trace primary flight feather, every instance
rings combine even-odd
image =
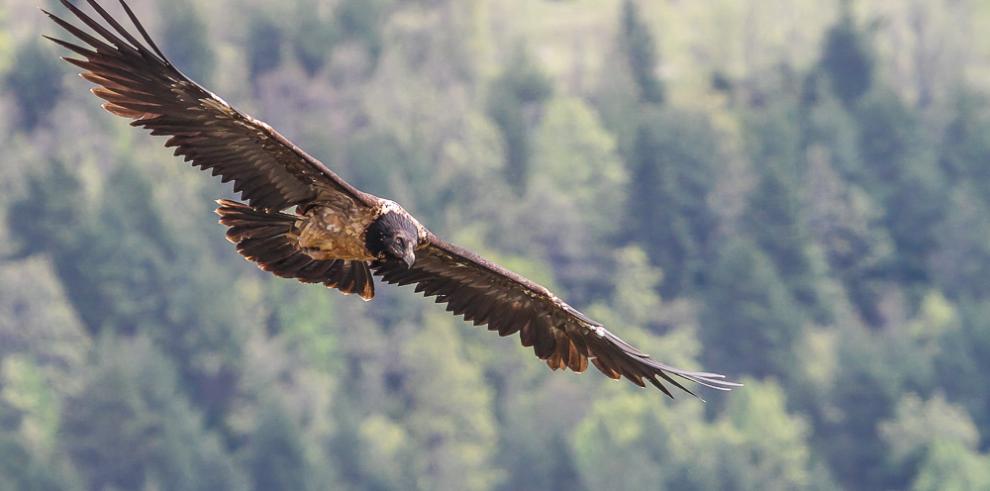
[[[169,136],[166,145],[191,164],[231,182],[246,203],[220,199],[217,211],[239,253],[275,275],[310,283],[319,283],[369,300],[375,296],[373,275],[390,284],[415,285],[416,291],[447,305],[447,310],[503,336],[519,333],[523,346],[533,346],[536,355],[554,369],[586,370],[589,361],[610,378],[624,377],[642,387],[648,382],[672,397],[668,384],[694,394],[673,376],[723,391],[738,385],[718,374],[681,370],[656,361],[605,329],[602,325],[568,305],[544,287],[437,237],[396,203],[359,191],[262,121],[240,112],[181,73],[164,55],[124,1],[119,0],[136,33],[127,29],[94,0],[86,0],[103,23],[66,0],[59,0],[90,32],[45,12],[58,25],[77,39],[75,43],[45,36],[80,57],[63,59],[83,69],[82,76],[97,85],[91,92],[106,101],[102,106],[112,113],[132,120],[131,125],[148,129],[152,135]]]

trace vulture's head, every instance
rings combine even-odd
[[[415,263],[415,250],[418,244],[418,228],[412,218],[400,211],[389,211],[383,214],[366,229],[365,241],[367,250],[380,259],[389,260],[402,260],[409,268]]]

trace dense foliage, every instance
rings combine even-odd
[[[471,327],[405,289],[381,288],[373,303],[272,277],[237,257],[212,214],[213,201],[229,189],[179,162],[156,141],[101,111],[84,84],[37,36],[54,31],[28,0],[0,0],[0,139],[5,152],[0,179],[0,488],[29,490],[124,489],[210,490],[833,489],[989,489],[990,477],[990,158],[990,45],[976,41],[990,23],[990,9],[975,0],[897,2],[548,0],[305,0],[131,1],[181,68],[234,104],[272,124],[361,188],[400,201],[434,230],[550,287],[627,339],[668,363],[723,372],[747,384],[742,390],[675,400],[594,374],[552,373],[515,341]]]

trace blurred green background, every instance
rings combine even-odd
[[[630,0],[132,0],[139,15],[180,68],[243,110],[267,121],[364,190],[399,201],[436,232],[542,282],[628,340],[670,364],[717,371],[747,383],[741,390],[673,400],[597,374],[552,373],[519,343],[465,324],[407,289],[382,288],[372,303],[264,274],[235,254],[211,210],[229,188],[173,159],[159,142],[102,111],[86,85],[39,35],[57,31],[37,10],[39,0],[0,0],[0,490],[549,490],[990,489],[990,45],[990,2],[979,0]]]

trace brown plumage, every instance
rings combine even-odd
[[[338,289],[346,293],[357,293],[364,299],[374,298],[374,283],[367,261],[336,259],[317,259],[301,251],[297,244],[300,220],[298,216],[276,212],[265,212],[231,200],[218,200],[219,207],[216,211],[221,218],[220,222],[228,227],[227,238],[236,245],[237,251],[249,260],[256,262],[261,269],[285,278],[293,278],[306,283],[322,283],[328,287]]]
[[[169,136],[165,144],[193,165],[231,182],[247,204],[221,199],[218,213],[239,253],[275,275],[321,284],[370,299],[375,295],[372,272],[387,283],[416,286],[416,291],[447,305],[447,310],[503,336],[519,333],[523,346],[532,346],[536,355],[554,369],[586,370],[589,361],[610,378],[624,377],[643,387],[647,381],[671,397],[666,383],[692,393],[672,376],[724,391],[738,385],[717,374],[682,370],[657,362],[555,296],[545,288],[457,246],[446,243],[424,227],[397,204],[357,190],[263,122],[246,115],[183,75],[162,53],[124,1],[119,2],[138,33],[132,34],[94,0],[86,0],[106,24],[103,25],[66,0],[60,0],[95,36],[47,12],[51,19],[84,45],[48,38],[82,57],[64,59],[84,70],[82,76],[97,85],[92,92],[107,102],[102,106],[113,114],[133,120],[131,125],[148,129],[154,135]]]

